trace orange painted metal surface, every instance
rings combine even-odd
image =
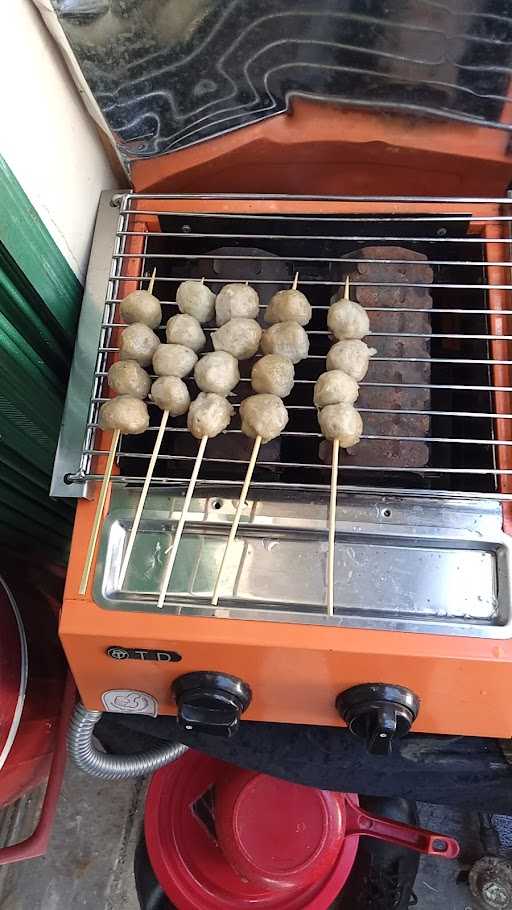
[[[218,669],[241,677],[249,683],[255,696],[246,717],[253,720],[333,725],[342,724],[334,707],[336,694],[356,683],[383,680],[412,688],[423,700],[415,731],[422,732],[509,737],[512,733],[512,705],[509,694],[512,671],[512,641],[322,627],[318,626],[213,618],[202,618],[104,610],[93,602],[91,588],[83,599],[77,593],[95,509],[95,500],[78,503],[60,630],[61,639],[86,708],[102,709],[101,694],[108,689],[133,688],[148,692],[158,700],[160,713],[175,713],[170,691],[174,677],[195,669]],[[448,205],[323,202],[203,200],[137,200],[138,224],[145,225],[146,211],[309,212],[319,214],[376,212],[397,213],[468,213],[468,204],[454,202]],[[183,656],[180,663],[144,661],[114,661],[105,651],[110,646],[176,650]],[[510,259],[504,236],[504,244],[488,243],[487,247],[489,283],[509,283],[510,269],[491,263]],[[500,211],[494,204],[473,205],[471,234],[482,233],[484,239],[499,239],[502,222],[479,224],[478,217],[491,217]],[[510,292],[494,289],[488,293],[491,310],[510,308]],[[492,334],[510,334],[510,317],[495,315],[490,318]],[[492,341],[492,358],[510,360],[510,342]],[[134,258],[125,260],[125,275],[137,275],[141,246],[133,246]],[[510,413],[509,393],[495,393],[496,412]],[[496,367],[493,378],[496,384],[510,385],[510,367]],[[496,431],[501,439],[510,439],[512,421],[497,418]],[[511,449],[505,446],[497,449],[500,467],[511,466]],[[512,480],[504,478],[503,492],[512,492]],[[102,447],[108,449],[109,433],[100,440]],[[123,294],[134,288],[127,281]],[[509,510],[504,516],[508,528]]]
[[[457,123],[354,110],[316,101],[296,98],[289,112],[182,150],[158,157],[131,162],[132,178],[136,192],[221,193],[256,193],[389,195],[503,195],[510,180],[512,160],[508,151],[509,136],[508,131]]]

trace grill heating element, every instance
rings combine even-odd
[[[280,438],[262,449],[252,487],[294,487],[314,492],[329,486],[329,452],[324,450],[312,400],[314,381],[323,370],[330,343],[326,328],[326,310],[348,273],[356,296],[365,303],[371,288],[377,303],[367,306],[372,330],[371,342],[378,350],[363,381],[359,403],[365,426],[362,445],[341,456],[340,490],[458,497],[512,498],[504,478],[512,474],[506,449],[510,446],[509,332],[510,250],[503,237],[508,234],[512,212],[508,200],[501,202],[500,214],[474,214],[475,202],[443,200],[447,210],[439,213],[440,201],[400,200],[400,209],[415,208],[414,214],[382,214],[380,200],[362,200],[369,214],[310,215],[197,212],[162,211],[151,198],[131,195],[122,199],[87,424],[79,467],[67,480],[82,482],[98,478],[97,458],[108,453],[97,427],[98,410],[107,393],[105,372],[118,350],[118,304],[129,288],[147,286],[147,278],[156,267],[155,293],[162,301],[164,322],[178,310],[174,301],[177,285],[186,278],[203,278],[215,292],[228,281],[248,281],[260,292],[262,311],[274,291],[290,285],[297,270],[300,286],[313,304],[309,358],[296,368],[296,386],[286,403],[291,420]],[[231,485],[242,480],[252,444],[241,435],[237,415],[227,433],[208,444],[199,484]],[[197,447],[182,418],[168,425],[155,473],[154,484],[182,483],[189,477]],[[159,425],[159,410],[150,406],[151,429],[141,437],[124,437],[120,451],[119,472],[113,482],[138,483],[143,479]],[[250,367],[245,362],[234,408],[250,391]],[[152,221],[159,216],[158,230],[139,229],[141,219]],[[483,202],[478,206],[489,212],[493,204]],[[495,424],[499,418],[502,431],[498,439]],[[190,379],[192,397],[198,392]]]

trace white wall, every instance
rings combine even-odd
[[[94,124],[89,116],[56,46],[31,0],[0,0],[0,151],[75,273],[82,281],[85,274],[93,225],[100,190],[118,186],[119,180],[113,171]]]

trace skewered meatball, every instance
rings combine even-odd
[[[187,421],[188,429],[195,438],[200,439],[205,436],[214,437],[218,435],[227,428],[234,413],[234,409],[227,399],[213,393],[205,393],[201,392],[190,406]]]
[[[266,310],[265,317],[266,322],[272,324],[291,321],[296,322],[302,326],[307,325],[311,319],[312,313],[312,308],[306,296],[301,292],[295,289],[282,290],[273,295]]]
[[[126,360],[116,362],[109,368],[107,380],[109,386],[118,395],[128,395],[135,398],[144,399],[147,395],[149,391],[151,383],[149,376],[143,368],[135,361]]]
[[[162,313],[159,300],[152,294],[145,290],[136,290],[128,295],[121,301],[120,308],[121,317],[127,324],[142,323],[153,329],[157,327],[160,323],[162,318]]]
[[[260,393],[267,393],[275,395],[281,398],[287,397],[290,393],[293,387],[294,381],[294,367],[291,361],[287,358],[278,354],[268,354],[257,361],[252,368],[251,377],[252,386],[255,392]]]
[[[284,322],[273,325],[263,333],[261,344],[262,351],[266,354],[278,354],[287,358],[294,364],[307,357],[309,349],[309,340],[307,334],[303,328],[295,322]]]
[[[328,311],[327,318],[328,327],[337,339],[360,339],[369,334],[370,330],[369,318],[365,309],[357,303],[350,300],[342,299],[331,305]]]
[[[198,358],[194,351],[180,344],[160,344],[153,356],[153,368],[155,373],[159,376],[173,376],[182,378],[191,372],[195,365]]]
[[[194,376],[197,385],[204,392],[212,392],[224,397],[233,390],[240,380],[237,359],[225,351],[215,351],[207,354],[199,360],[195,367]]]
[[[100,408],[98,420],[100,427],[104,430],[119,430],[124,434],[137,435],[146,431],[149,426],[149,415],[146,405],[138,398],[126,395],[121,395],[104,403]]]
[[[212,342],[215,350],[225,351],[231,354],[239,360],[247,359],[251,357],[257,352],[262,334],[261,327],[253,319],[238,317],[230,320],[212,334]]]
[[[170,318],[167,323],[166,328],[166,334],[167,342],[182,345],[191,349],[197,353],[204,348],[206,342],[206,338],[200,324],[196,318],[186,313],[180,313]]]
[[[259,309],[259,296],[256,290],[248,285],[237,283],[232,283],[224,286],[217,296],[215,304],[217,326],[222,326],[233,318],[237,318],[241,317],[255,319],[258,317]]]
[[[332,371],[322,373],[315,384],[314,393],[314,404],[319,409],[332,404],[353,404],[356,400],[359,394],[359,387],[355,380],[347,374],[340,370],[332,370]]]
[[[358,339],[342,339],[332,346],[327,356],[327,366],[328,370],[334,370],[338,369],[342,370],[359,382],[363,379],[367,372],[370,358],[378,352],[374,347],[369,347],[366,343]]]
[[[151,398],[156,405],[163,411],[169,411],[171,416],[176,417],[186,413],[190,404],[190,396],[187,388],[184,382],[178,377],[169,375],[165,375],[157,379],[153,384],[151,388]]]
[[[241,428],[243,433],[251,438],[262,437],[262,444],[266,443],[279,436],[282,431],[288,423],[288,414],[285,406],[278,396],[270,394],[259,394],[248,397],[240,405]]]
[[[176,302],[180,311],[194,317],[201,323],[208,322],[213,319],[215,308],[215,296],[211,290],[202,282],[194,280],[186,280],[179,285],[176,294]]]
[[[154,354],[160,343],[158,337],[147,325],[140,323],[133,323],[123,330],[120,343],[120,356],[121,360],[134,360],[144,367],[150,365]]]
[[[326,439],[331,440],[339,439],[342,448],[348,448],[357,444],[360,440],[363,430],[363,423],[360,413],[350,404],[330,404],[318,412],[318,418],[321,430]]]

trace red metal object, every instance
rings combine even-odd
[[[171,901],[181,910],[234,910],[244,905],[272,910],[326,910],[345,884],[354,861],[360,835],[373,836],[424,853],[450,858],[458,856],[459,848],[455,839],[371,815],[359,808],[357,796],[317,790],[241,769],[191,751],[174,764],[162,769],[153,776],[146,801],[145,834],[149,856],[156,875]],[[203,810],[209,802],[211,806],[211,826]]]
[[[47,786],[40,816],[35,831],[21,843],[10,845],[0,849],[0,865],[31,859],[44,855],[46,851],[51,833],[64,773],[66,761],[66,741],[68,728],[76,697],[76,688],[70,672],[67,677],[65,686],[56,738]]]
[[[41,856],[46,851],[53,823],[65,766],[67,729],[74,705],[76,692],[73,678],[68,674],[64,685],[61,655],[54,626],[52,635],[52,598],[39,591],[37,599],[25,591],[22,581],[17,589],[21,592],[22,606],[18,606],[10,589],[0,575],[0,807],[8,804],[37,785],[49,774],[43,805],[35,831],[23,842],[0,849],[0,865]],[[30,646],[27,650],[25,627]],[[28,659],[30,649],[30,668]]]
[[[34,788],[48,777],[54,751],[66,673],[65,664],[57,636],[57,619],[59,598],[61,594],[63,577],[56,567],[48,566],[36,568],[11,563],[9,582],[16,594],[16,599],[4,578],[0,575],[0,807],[7,805]]]

